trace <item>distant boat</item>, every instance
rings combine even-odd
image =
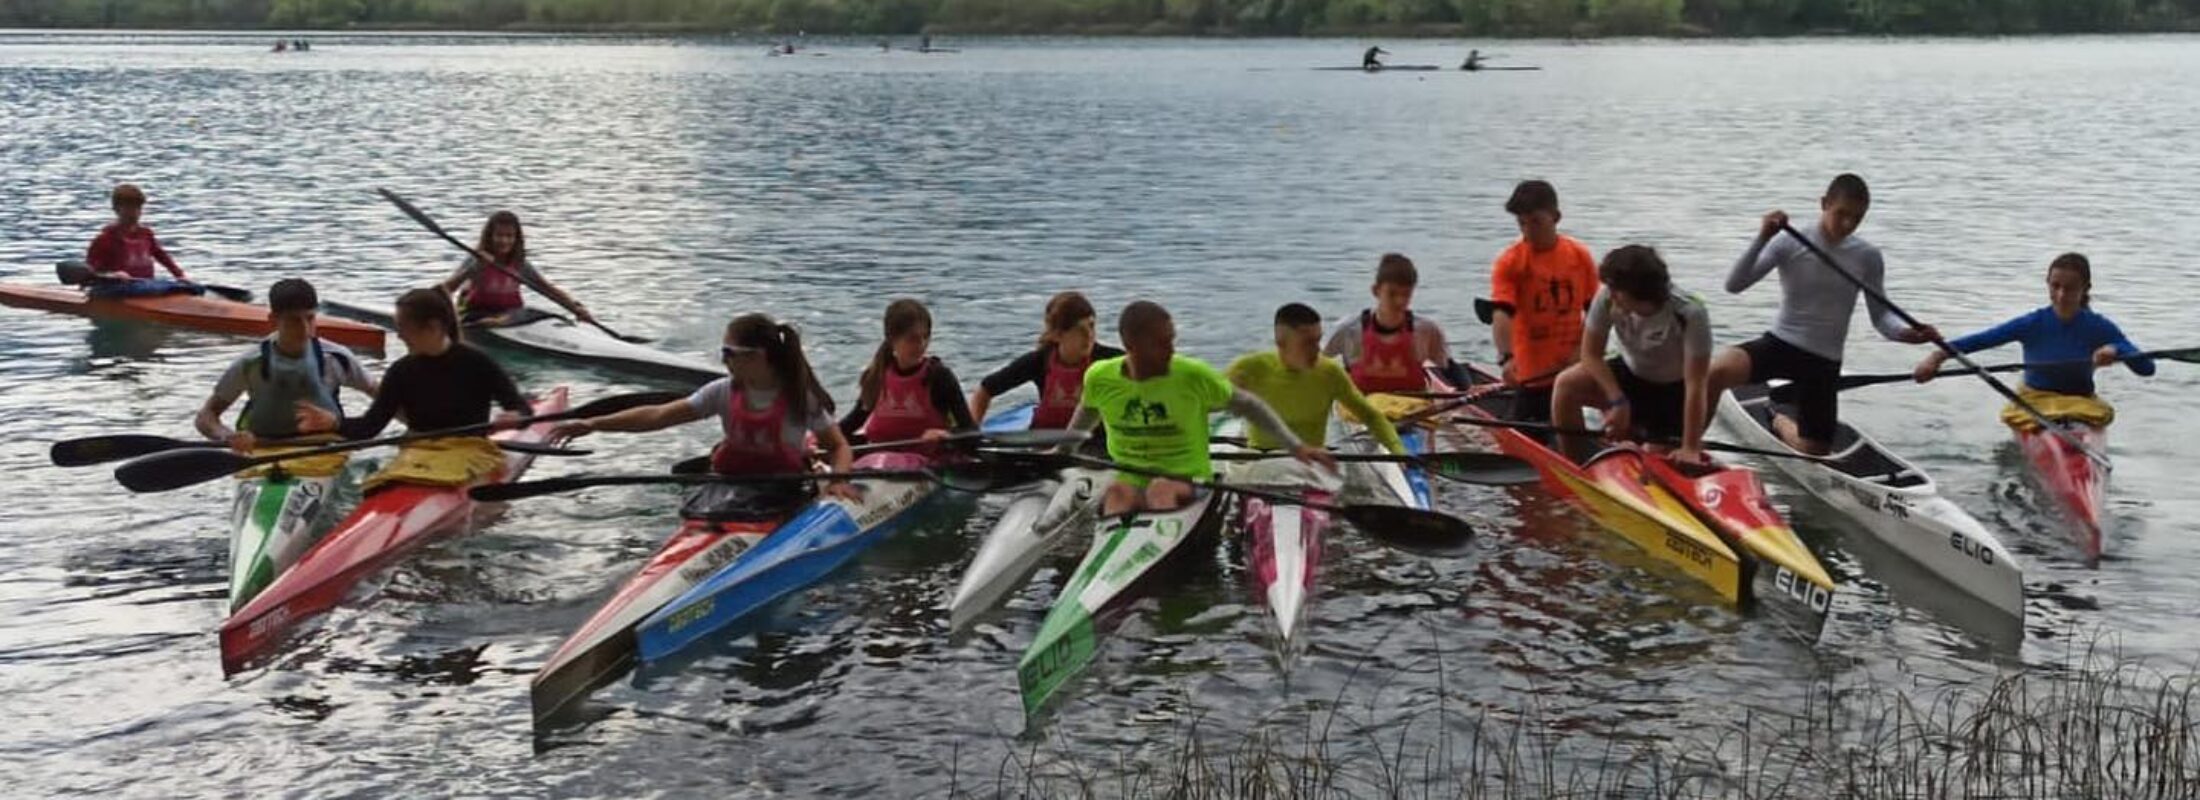
[[[1368,67],[1352,66],[1318,67],[1311,68],[1318,71],[1349,71],[1372,72],[1395,71],[1437,71],[1445,69],[1438,65],[1417,64],[1397,65],[1390,65],[1386,64]]]

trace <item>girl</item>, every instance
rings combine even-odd
[[[489,423],[492,403],[507,411],[496,419],[500,428],[511,427],[532,408],[500,365],[483,352],[463,343],[458,314],[445,293],[431,287],[408,291],[397,300],[394,318],[397,333],[410,352],[388,368],[372,406],[360,417],[339,419],[335,413],[311,403],[297,405],[301,433],[335,432],[348,441],[378,436],[392,419],[402,415],[411,431],[422,432]],[[370,486],[393,480],[461,486],[492,474],[504,464],[503,454],[485,435],[432,440],[406,446],[389,466],[368,481]]]
[[[884,320],[885,337],[862,376],[860,395],[856,406],[840,421],[841,430],[851,437],[859,434],[869,443],[921,439],[934,443],[947,435],[950,422],[955,430],[973,430],[977,427],[955,375],[943,362],[927,353],[933,323],[927,308],[918,300],[903,298],[888,304]]]
[[[1094,361],[1124,355],[1121,349],[1097,342],[1095,309],[1081,293],[1069,291],[1056,294],[1046,305],[1044,327],[1036,349],[1021,356],[999,370],[985,377],[968,401],[973,418],[984,420],[993,398],[1027,383],[1036,389],[1040,397],[1030,425],[1031,429],[1065,429],[1080,400],[1085,372]]]
[[[817,380],[804,353],[797,330],[762,314],[743,314],[728,323],[720,352],[730,375],[707,384],[686,399],[568,423],[557,428],[556,437],[579,437],[595,431],[651,432],[716,416],[724,437],[711,453],[712,471],[726,475],[783,474],[809,471],[810,454],[805,437],[815,434],[817,445],[827,452],[832,472],[845,473],[853,467],[850,443],[830,417],[834,404]],[[824,494],[851,500],[860,499],[854,486],[838,479],[823,486]]]
[[[474,252],[487,255],[494,261],[485,265],[475,256],[469,255],[458,269],[439,284],[445,293],[460,292],[458,303],[468,324],[496,323],[509,318],[525,306],[520,288],[527,286],[543,293],[583,322],[593,322],[594,318],[585,306],[543,276],[527,259],[523,231],[519,218],[511,211],[498,211],[491,215],[482,230]]]
[[[2051,419],[2105,427],[2113,421],[2114,409],[2095,395],[2092,371],[2124,360],[2132,371],[2143,376],[2153,376],[2156,367],[2150,358],[2126,358],[2141,352],[2111,320],[2090,309],[2090,262],[2079,253],[2064,253],[2052,262],[2046,275],[2050,304],[1986,330],[1950,341],[1951,346],[1966,354],[2016,341],[2021,344],[2027,368],[2017,393]],[[1932,380],[1949,356],[1938,349],[1918,363],[1912,375],[1919,384]],[[2038,427],[2028,414],[2012,405],[2002,411],[2002,421],[2021,432]]]

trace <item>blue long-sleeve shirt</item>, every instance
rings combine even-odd
[[[2111,320],[2089,309],[2082,309],[2067,323],[2060,319],[2051,307],[2042,307],[1989,329],[1955,339],[1949,343],[1959,351],[1969,353],[2013,342],[2021,343],[2024,361],[2031,365],[2041,362],[2086,361],[2085,366],[2028,367],[2024,373],[2024,384],[2030,388],[2065,394],[2089,395],[2094,393],[2093,368],[2089,361],[2093,352],[2103,345],[2113,345],[2120,354],[2128,356],[2141,352]],[[2124,362],[2132,371],[2143,376],[2153,376],[2156,367],[2150,358],[2134,358]]]

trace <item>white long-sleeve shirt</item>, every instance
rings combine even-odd
[[[1842,360],[1849,327],[1860,290],[1832,268],[1827,266],[1791,236],[1777,234],[1770,239],[1758,238],[1732,267],[1724,286],[1729,293],[1740,294],[1777,269],[1783,297],[1769,334],[1796,347],[1836,362]],[[1815,223],[1797,230],[1835,258],[1841,266],[1866,285],[1884,294],[1884,263],[1879,249],[1858,236],[1850,236],[1837,245],[1826,245],[1821,227]],[[1888,339],[1896,339],[1910,328],[1894,311],[1875,299],[1867,298],[1867,311],[1876,330]]]

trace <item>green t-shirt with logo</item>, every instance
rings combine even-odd
[[[1107,445],[1110,457],[1123,464],[1210,481],[1213,471],[1209,455],[1209,414],[1225,409],[1235,390],[1219,371],[1202,361],[1180,355],[1172,357],[1167,375],[1134,381],[1125,374],[1127,356],[1097,361],[1085,373],[1081,403],[1101,416],[1108,434]]]

